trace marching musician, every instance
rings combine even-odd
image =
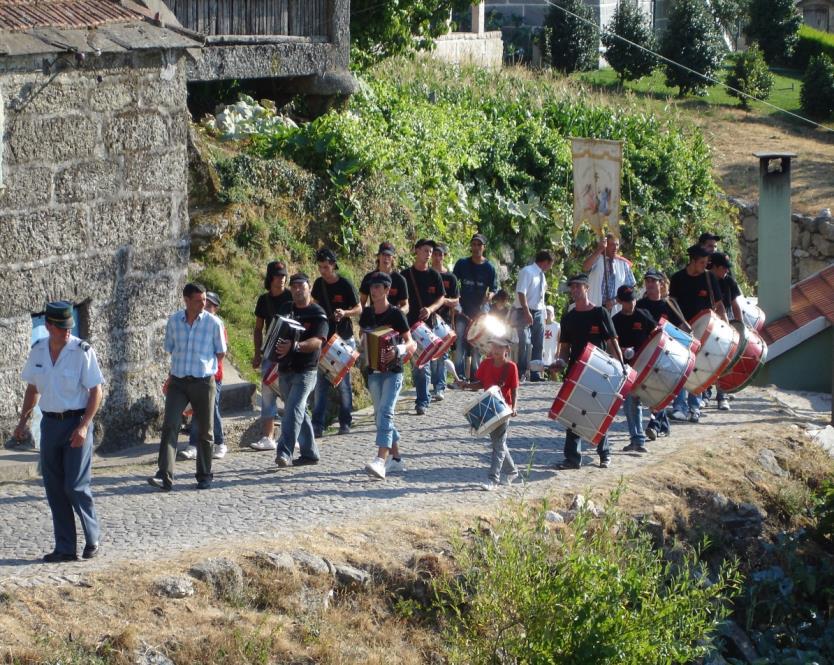
[[[656,321],[647,310],[635,308],[634,287],[623,285],[618,288],[616,296],[620,311],[612,317],[618,340],[624,359],[629,363],[633,362],[635,355],[657,325]],[[623,405],[629,432],[630,442],[623,450],[627,452],[647,453],[649,449],[645,448],[646,434],[643,427],[643,414],[639,395],[632,391],[626,397]]]
[[[403,359],[414,352],[417,344],[412,340],[405,313],[390,303],[391,275],[381,270],[368,276],[367,281],[370,297],[370,305],[364,307],[359,322],[360,329],[370,331],[384,326],[400,334],[400,342],[384,349],[381,353],[384,370],[369,368],[368,387],[374,405],[376,432],[377,457],[365,465],[365,471],[372,477],[384,479],[387,473],[400,472],[404,470],[399,448],[400,435],[394,423],[394,410],[403,382]]]
[[[448,244],[440,242],[436,245],[432,252],[431,259],[431,265],[441,276],[445,293],[443,305],[437,313],[449,325],[451,330],[455,330],[455,320],[456,308],[459,302],[459,287],[457,277],[445,268],[444,263],[445,258],[449,253]],[[447,374],[446,361],[449,357],[451,350],[447,350],[440,358],[431,361],[431,367],[432,401],[440,401],[444,400],[447,381]]]
[[[361,306],[364,308],[368,303],[370,292],[370,285],[369,278],[378,271],[389,275],[391,279],[391,286],[389,290],[388,299],[391,304],[400,308],[404,313],[408,313],[408,287],[402,275],[395,270],[395,261],[396,251],[393,244],[386,241],[379,244],[376,260],[376,268],[363,277],[359,289]]]
[[[420,321],[425,322],[428,327],[433,327],[435,313],[443,306],[445,293],[441,276],[438,272],[429,266],[430,257],[436,245],[435,241],[423,238],[416,242],[414,248],[414,260],[411,266],[401,272],[408,285],[409,307],[407,319],[410,328]],[[412,380],[416,390],[415,410],[417,415],[424,415],[429,407],[430,362],[418,369],[415,364],[412,369]]]
[[[589,300],[589,278],[585,273],[581,273],[570,278],[567,282],[575,307],[564,314],[561,320],[560,340],[558,357],[550,368],[558,371],[566,369],[568,373],[583,351],[588,342],[608,352],[615,360],[624,363],[613,322],[607,308],[596,305]],[[581,467],[580,437],[568,427],[566,434],[564,448],[564,460],[556,465],[557,469],[564,470],[577,469]],[[597,447],[601,468],[608,468],[610,464],[610,447],[607,435],[602,438]]]
[[[292,302],[283,306],[278,314],[298,322],[304,329],[296,342],[286,338],[276,345],[279,361],[279,391],[284,403],[284,412],[281,424],[281,435],[278,442],[276,464],[281,467],[296,466],[319,463],[319,455],[312,423],[307,411],[307,399],[316,386],[320,350],[328,334],[328,318],[323,308],[312,301],[310,283],[307,275],[299,272],[291,276],[289,281]],[[300,449],[300,457],[293,461],[292,455],[296,442]]]
[[[252,367],[261,370],[261,379],[265,378],[271,367],[269,357],[271,350],[263,355],[264,336],[277,313],[283,307],[293,301],[289,290],[285,288],[288,271],[284,262],[272,260],[267,266],[264,281],[265,292],[258,297],[255,308],[255,324],[253,332],[254,352]],[[262,451],[273,451],[277,448],[274,436],[274,423],[278,413],[277,401],[278,397],[275,391],[262,383],[261,388],[261,439],[250,444],[251,449]]]
[[[743,321],[741,307],[738,301],[742,296],[739,286],[731,273],[732,265],[729,257],[726,253],[715,251],[710,258],[710,271],[718,280],[720,287],[720,298],[731,320]],[[730,406],[728,395],[716,385],[716,393],[717,409],[729,412]]]
[[[315,253],[320,277],[315,280],[312,289],[312,298],[326,311],[328,322],[328,339],[337,333],[350,349],[356,349],[351,318],[361,313],[361,307],[353,284],[346,278],[338,274],[338,265],[335,253],[326,247]],[[316,437],[322,437],[325,427],[325,421],[331,384],[323,370],[319,372],[318,379],[315,389],[312,423]],[[349,434],[352,421],[352,394],[350,374],[349,372],[336,388],[340,402],[338,419],[340,435]]]

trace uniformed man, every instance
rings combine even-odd
[[[13,434],[19,441],[27,436],[27,422],[38,401],[42,412],[40,451],[43,481],[53,520],[55,549],[43,557],[45,562],[77,561],[76,533],[73,509],[80,519],[86,542],[82,555],[84,559],[94,558],[99,552],[99,528],[90,487],[93,440],[92,421],[101,402],[103,378],[94,351],[89,344],[70,334],[74,324],[72,304],[61,301],[47,304],[46,325],[49,336],[34,343],[21,375],[27,385],[19,422]]]

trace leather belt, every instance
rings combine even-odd
[[[83,416],[86,410],[87,409],[78,409],[74,410],[69,410],[62,412],[42,412],[42,416],[58,420],[64,420],[72,417],[76,417]]]

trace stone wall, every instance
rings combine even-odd
[[[185,68],[177,53],[139,52],[101,56],[65,66],[50,82],[40,58],[0,57],[0,85],[5,113],[2,156],[5,188],[0,193],[0,326],[4,330],[0,353],[0,435],[8,436],[17,419],[25,384],[18,378],[30,344],[31,313],[42,312],[46,301],[64,299],[83,306],[82,333],[93,343],[106,377],[105,397],[97,425],[97,441],[109,450],[138,442],[161,412],[161,389],[169,360],[161,347],[166,317],[178,307],[189,255],[187,202],[186,145],[188,126]]]
[[[435,49],[431,52],[432,56],[440,60],[456,64],[468,64],[497,69],[502,66],[503,58],[503,48],[502,33],[498,31],[479,33],[451,33],[437,38]]]
[[[834,222],[829,211],[825,211],[817,217],[813,217],[797,214],[792,214],[792,282],[795,283],[817,272],[834,262]],[[728,200],[738,211],[742,232],[740,239],[741,265],[748,278],[753,282],[757,281],[758,208],[758,203],[750,203],[737,199]]]

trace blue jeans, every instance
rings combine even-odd
[[[480,355],[478,349],[470,345],[466,340],[466,330],[469,323],[469,319],[463,316],[458,316],[455,321],[455,328],[457,336],[457,344],[455,360],[456,371],[459,377],[464,380],[474,378],[478,366],[480,361]],[[472,358],[469,377],[464,376],[465,359],[468,354]]]
[[[689,393],[684,389],[681,390],[676,397],[673,404],[673,410],[679,410],[686,414],[687,413],[700,415],[701,402],[701,398],[700,394],[695,394]]]
[[[644,445],[646,440],[645,433],[643,426],[643,409],[639,397],[629,394],[625,399],[623,407],[627,422],[631,444]]]
[[[507,445],[508,422],[506,421],[490,433],[492,448],[491,463],[489,477],[494,483],[499,483],[502,470],[505,469],[508,474],[517,473],[517,468],[512,458]]]
[[[397,399],[403,383],[403,374],[399,372],[373,372],[368,375],[368,387],[374,406],[376,429],[376,446],[382,448],[390,448],[399,442],[400,435],[394,424],[394,411]]]
[[[412,365],[412,381],[416,390],[416,395],[415,406],[420,407],[427,408],[429,404],[430,367],[430,363],[428,363],[419,369]]]
[[[438,359],[431,361],[430,366],[431,383],[433,387],[434,394],[441,395],[445,393],[447,381],[447,371],[445,362],[449,357],[448,350],[443,356]]]
[[[299,444],[302,457],[319,460],[319,453],[313,431],[313,427],[307,411],[307,403],[310,393],[315,389],[317,378],[317,369],[299,373],[293,372],[284,372],[279,377],[279,390],[284,403],[284,413],[281,423],[281,433],[278,443],[278,454],[287,458],[292,458],[295,442]]]
[[[52,517],[55,540],[55,551],[65,554],[76,555],[76,531],[73,510],[78,515],[88,545],[98,544],[100,533],[91,491],[91,466],[93,443],[93,430],[92,423],[88,429],[87,439],[81,447],[71,448],[70,442],[73,431],[77,428],[83,416],[77,416],[62,420],[44,416],[41,422],[40,456],[44,486]]]
[[[278,415],[278,408],[277,404],[278,396],[276,391],[272,389],[278,387],[274,384],[270,387],[261,383],[261,419],[275,419]],[[261,375],[262,381],[274,364],[267,359],[264,359],[261,364]]]
[[[215,382],[216,390],[214,408],[214,422],[213,426],[214,438],[214,444],[217,446],[225,444],[220,412],[220,400],[222,382]],[[189,436],[189,445],[196,447],[199,443],[199,427],[196,418],[192,423]]]
[[[312,423],[316,431],[324,430],[330,391],[332,385],[325,374],[318,369],[318,379],[315,387]],[[349,372],[336,388],[339,399],[339,412],[338,417],[339,425],[350,427],[352,423],[352,393],[350,375]],[[356,349],[356,342],[354,338],[343,340],[351,349]]]
[[[581,455],[579,450],[580,438],[578,434],[574,433],[571,429],[567,429],[564,447],[564,454],[566,461],[576,465],[581,464]],[[606,435],[602,439],[597,446],[597,452],[601,460],[606,460],[610,458],[610,446]]]
[[[661,411],[651,414],[651,417],[647,427],[652,428],[659,434],[670,434],[671,429],[668,415],[665,409],[662,409]]]
[[[532,325],[518,327],[517,330],[519,339],[518,346],[518,368],[519,376],[523,376],[527,372],[528,366],[528,351],[530,352],[530,361],[541,361],[544,337],[544,309],[534,310],[530,310],[533,320]],[[539,378],[539,372],[531,372],[531,378]]]

